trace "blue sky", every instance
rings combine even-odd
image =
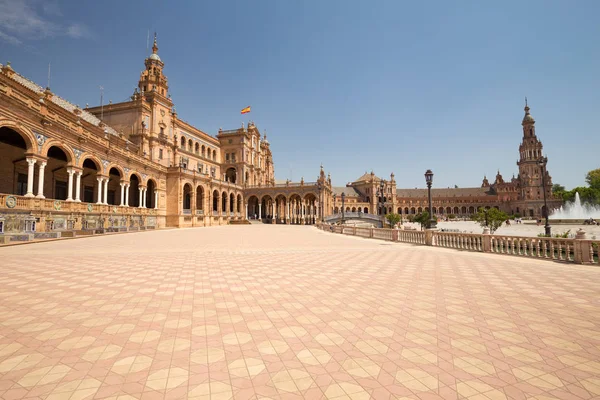
[[[434,186],[479,186],[484,173],[491,179],[499,168],[505,179],[516,173],[525,95],[536,119],[537,135],[543,142],[553,180],[570,188],[584,184],[585,172],[600,167],[600,102],[599,1],[430,1],[426,2],[326,0],[296,1],[269,0],[176,2],[158,1],[86,1],[0,0],[0,59],[11,62],[15,70],[45,86],[49,61],[52,65],[51,90],[81,106],[99,104],[99,84],[105,88],[105,100],[123,101],[133,92],[143,65],[148,30],[158,32],[158,45],[179,117],[215,136],[219,127],[231,130],[252,119],[261,130],[266,129],[274,155],[277,179],[314,180],[322,162],[336,185],[343,185],[370,170],[383,177],[395,172],[398,187],[424,187],[424,170],[434,170]],[[251,104],[252,113],[240,116],[241,108]]]

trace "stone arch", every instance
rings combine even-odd
[[[156,180],[151,177],[147,179],[146,184],[146,207],[149,208],[158,208],[157,199],[156,193],[157,193],[158,184]]]
[[[108,181],[107,200],[108,205],[120,205],[121,187],[121,182],[124,178],[124,174],[122,170],[116,166],[108,166],[106,170],[107,170]]]
[[[445,209],[446,214],[451,214],[452,212],[452,211],[451,207],[446,207],[446,211]]]
[[[356,207],[352,207],[351,212],[356,212]]]
[[[185,150],[185,148],[186,140],[184,136],[181,136],[180,141],[180,145],[181,149]]]
[[[36,149],[37,147],[37,141],[34,134],[30,130],[24,126],[20,126],[16,123],[12,121],[8,120],[4,120],[0,119],[0,136],[3,128],[9,129],[15,132],[21,136],[25,142],[26,152],[31,153],[37,153]]]
[[[206,148],[203,144],[201,147],[201,156],[204,157],[205,157],[206,153]]]
[[[216,189],[212,191],[211,198],[211,209],[213,212],[213,214],[217,214],[218,213],[219,199],[219,193]]]
[[[369,208],[368,207],[364,207],[363,212],[366,214],[370,213],[369,212]]]
[[[465,215],[467,212],[467,208],[466,206],[462,206],[461,209],[461,214]]]
[[[44,144],[39,154],[45,157],[48,157],[48,152],[52,147],[56,147],[63,151],[67,157],[67,165],[74,165],[75,156],[71,148],[65,145],[59,141],[55,139],[48,139]]]
[[[248,213],[248,218],[253,219],[258,218],[258,208],[259,200],[257,195],[251,195],[247,197]]]
[[[80,156],[79,160],[78,167],[82,168],[84,167],[83,163],[87,160],[88,160],[92,161],[95,165],[99,174],[103,172],[103,165],[101,161],[98,157],[91,153],[87,152],[85,152]],[[125,174],[122,175],[125,176]]]
[[[222,191],[221,196],[221,212],[225,213],[228,209],[227,205],[228,201],[228,195],[226,191]]]
[[[241,194],[238,194],[237,197],[237,201],[236,203],[237,207],[236,212],[241,213],[241,209],[243,201]]]
[[[459,207],[455,206],[453,209],[453,214],[458,215],[459,213]]]
[[[234,213],[235,211],[234,204],[235,206],[235,196],[233,192],[232,191],[229,195],[229,205],[228,210],[230,213]]]
[[[192,190],[192,186],[189,182],[184,184],[183,189],[183,210],[191,210],[191,204]]]
[[[188,146],[187,150],[190,152],[193,152],[193,141],[190,139],[188,139]]]
[[[228,167],[225,173],[225,177],[227,182],[230,182],[235,184],[237,180],[237,172],[236,168],[232,167]]]
[[[197,142],[195,144],[194,151],[197,155],[199,152],[199,143]]]
[[[470,206],[468,210],[469,214],[474,214],[475,212],[475,207],[471,206]]]
[[[196,210],[204,210],[204,201],[206,190],[203,185],[198,185],[196,188]]]
[[[216,150],[213,149],[212,152],[212,157],[213,161],[216,160]]]
[[[29,146],[28,139],[19,132],[9,127],[2,127],[0,130],[0,170],[3,176],[0,180],[0,193],[7,193],[19,195],[26,195],[28,191],[28,182],[31,184],[29,197],[34,196],[34,188],[36,169],[39,170],[34,164],[31,170],[25,156],[27,155]]]
[[[120,166],[115,163],[111,163],[107,165],[106,170],[107,173],[110,173],[110,170],[114,168],[115,169],[118,171],[121,178],[121,179],[125,179],[126,178],[126,174],[121,166]],[[102,166],[102,164],[98,164],[101,166]]]

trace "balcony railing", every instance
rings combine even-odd
[[[30,197],[8,194],[0,194],[0,209],[4,212],[12,210],[23,210],[35,212],[47,211],[54,213],[62,213],[66,212],[77,213],[99,213],[122,214],[127,215],[131,214],[146,215],[156,215],[159,210],[152,208],[143,208],[131,206],[108,205],[102,204],[61,200],[52,199],[46,198],[42,199],[34,197]]]
[[[600,245],[600,240],[586,240],[584,232],[579,232],[575,239],[538,237],[525,237],[489,234],[477,234],[431,231],[419,231],[378,228],[369,228],[324,224],[316,224],[320,229],[330,232],[375,239],[457,249],[476,252],[492,253],[563,262],[599,265],[598,252]]]

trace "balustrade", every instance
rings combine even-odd
[[[318,228],[326,231],[350,235],[404,243],[427,244],[434,246],[477,252],[486,252],[531,258],[559,261],[573,263],[582,263],[600,265],[599,256],[600,241],[596,240],[535,237],[524,237],[500,235],[473,234],[435,231],[431,232],[404,230],[396,230],[384,228],[368,228],[337,225],[330,225],[326,223],[318,223]],[[431,242],[426,242],[426,234],[433,235]]]

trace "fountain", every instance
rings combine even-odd
[[[553,211],[550,216],[550,220],[556,223],[581,223],[585,220],[592,218],[596,220],[600,220],[600,206],[595,205],[583,204],[581,202],[579,193],[576,191],[575,200],[576,201],[568,203]]]

